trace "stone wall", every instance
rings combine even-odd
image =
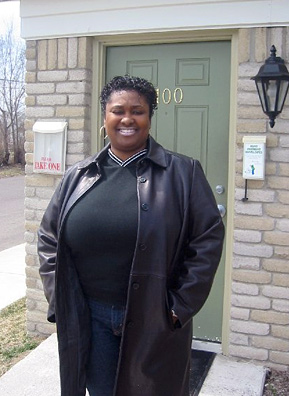
[[[233,256],[226,265],[232,266],[232,288],[229,355],[252,360],[261,364],[284,369],[289,366],[289,220],[289,100],[273,129],[268,126],[267,118],[262,112],[254,83],[250,78],[255,75],[268,56],[271,44],[275,44],[279,56],[289,60],[289,28],[259,28],[239,30],[239,53],[236,134],[236,159],[234,181],[235,185],[234,238]],[[49,334],[56,329],[45,321],[47,305],[43,296],[42,287],[38,273],[39,264],[36,251],[36,233],[44,211],[60,177],[32,173],[33,150],[33,139],[32,126],[36,120],[68,120],[67,167],[89,154],[90,148],[90,127],[92,64],[92,38],[63,38],[27,42],[26,154],[26,224],[28,329],[31,334]],[[242,177],[242,163],[243,149],[242,138],[247,135],[266,135],[267,142],[266,177],[264,181],[248,181],[248,202],[241,201],[244,195],[244,181]]]
[[[56,121],[64,120],[68,122],[67,148],[66,164],[69,166],[89,155],[90,151],[91,121],[90,123],[92,80],[92,38],[62,38],[57,39],[34,41],[28,41],[26,56],[27,60],[26,87],[26,141],[25,145],[26,155],[25,222],[26,231],[25,235],[26,247],[27,304],[28,308],[27,319],[28,332],[38,334],[50,334],[55,330],[54,325],[50,325],[46,320],[47,305],[43,295],[42,286],[38,273],[39,263],[36,249],[37,235],[36,235],[40,220],[60,178],[57,176],[33,173],[33,146],[34,138],[32,130],[33,124],[38,120]]]
[[[250,78],[256,74],[266,58],[270,55],[269,50],[272,44],[276,45],[278,55],[289,60],[289,28],[259,28],[241,30],[239,36],[239,60],[236,157],[234,240],[234,250],[232,280],[230,355],[255,360],[270,366],[285,369],[289,364],[289,228],[289,104],[288,97],[287,104],[272,130],[268,124],[267,118],[261,109],[254,82]],[[244,195],[244,181],[242,177],[242,165],[243,149],[242,138],[246,135],[267,136],[266,175],[264,182],[248,180],[248,202],[241,202]]]

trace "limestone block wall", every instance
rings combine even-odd
[[[231,302],[229,340],[229,354],[235,357],[252,360],[263,365],[286,369],[289,364],[289,97],[282,113],[273,129],[269,127],[267,118],[262,112],[254,83],[250,78],[255,75],[268,56],[271,44],[275,44],[278,55],[289,61],[289,27],[272,28],[240,29],[238,36],[238,75],[236,127],[234,132],[236,158],[234,180],[235,199],[234,216],[234,235],[228,237],[228,244],[233,239],[233,252],[227,264],[231,269],[232,279],[225,279],[231,290]],[[56,329],[46,321],[47,305],[43,295],[41,282],[38,273],[39,264],[36,250],[37,230],[44,211],[60,177],[32,173],[33,151],[33,123],[38,120],[67,120],[68,126],[67,167],[90,154],[91,119],[92,65],[92,38],[81,37],[33,41],[27,41],[26,107],[26,192],[25,213],[26,225],[27,303],[28,307],[27,324],[29,333],[48,335]],[[243,150],[242,137],[248,135],[267,136],[266,176],[264,181],[248,181],[248,201],[243,203],[244,189],[244,181],[242,177]]]
[[[39,265],[36,248],[37,238],[37,230],[45,209],[61,177],[50,175],[33,173],[33,162],[34,138],[32,128],[35,121],[67,121],[68,125],[66,165],[69,166],[89,155],[90,151],[91,122],[90,124],[92,80],[92,38],[68,38],[34,41],[28,41],[26,56],[27,60],[26,87],[26,140],[25,147],[26,151],[25,216],[26,265],[27,301],[28,312],[27,317],[27,325],[29,333],[42,334],[50,334],[55,330],[53,325],[49,324],[46,320],[47,303],[43,295],[42,286],[38,273]]]
[[[239,30],[239,54],[237,126],[236,146],[235,205],[234,236],[234,251],[232,277],[231,321],[229,354],[238,357],[254,360],[269,366],[284,369],[289,366],[289,221],[289,102],[288,97],[284,109],[273,129],[269,127],[267,118],[261,109],[254,82],[250,78],[256,74],[266,58],[270,55],[269,50],[273,43],[277,49],[277,55],[289,61],[289,32],[288,28],[264,28]],[[242,137],[248,135],[267,136],[266,176],[264,181],[248,181],[248,202],[241,202],[244,195],[244,181],[242,177],[243,153]]]

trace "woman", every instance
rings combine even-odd
[[[62,396],[84,396],[86,386],[91,396],[188,396],[191,340],[192,336],[192,318],[202,307],[209,293],[221,254],[224,229],[213,195],[199,163],[193,159],[165,150],[149,136],[152,115],[157,106],[157,96],[154,87],[144,79],[126,76],[115,78],[105,86],[101,94],[101,100],[105,130],[110,140],[109,144],[95,156],[78,163],[68,170],[56,191],[44,215],[39,232],[40,272],[49,306],[48,320],[57,323],[59,348]]]

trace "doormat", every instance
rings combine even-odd
[[[201,389],[203,383],[210,368],[216,354],[212,352],[203,351],[199,350],[191,350],[191,359],[190,382],[190,396],[197,396]]]

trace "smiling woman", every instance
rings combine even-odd
[[[131,156],[146,147],[146,143],[149,133],[150,125],[149,106],[144,97],[135,91],[121,91],[119,92],[114,92],[107,103],[104,121],[104,126],[111,143],[111,149],[114,154],[124,161]]]
[[[158,396],[162,395],[189,396],[192,318],[202,307],[209,293],[222,251],[224,228],[213,194],[198,161],[165,149],[149,135],[152,115],[157,106],[157,94],[153,85],[142,77],[116,76],[104,87],[100,96],[106,131],[111,141],[97,154],[70,168],[59,185],[46,211],[40,226],[38,244],[41,277],[49,304],[48,320],[57,323],[60,358],[62,396],[84,396],[86,386],[91,396]]]
[[[111,143],[111,151],[123,161],[139,151],[145,148],[151,124],[151,118],[157,106],[157,96],[156,91],[150,83],[143,79],[126,75],[123,77],[119,76],[112,79],[104,88],[100,97],[101,105],[104,117],[104,126]]]

